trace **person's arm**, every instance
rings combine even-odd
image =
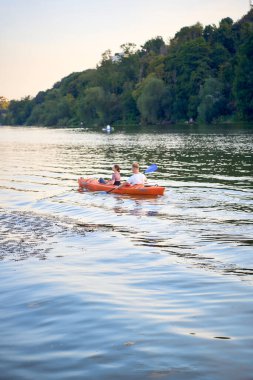
[[[131,185],[132,180],[131,179],[132,176],[128,178],[127,181],[125,181],[120,185],[116,188],[121,188],[122,187]]]
[[[109,180],[108,179],[107,184],[114,184],[115,180],[115,175],[113,172],[111,180]]]
[[[129,182],[126,181],[124,182],[120,185],[116,187],[118,189],[127,185],[130,185]]]

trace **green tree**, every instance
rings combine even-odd
[[[157,36],[157,37],[151,39],[145,42],[146,43],[142,46],[141,47],[142,50],[141,51],[142,54],[148,54],[153,53],[157,55],[163,54],[165,52],[166,48],[165,43],[162,37],[161,36]]]
[[[118,103],[116,95],[109,92],[105,92],[102,87],[97,86],[86,89],[83,97],[79,100],[78,109],[78,114],[80,121],[84,122],[88,124],[97,123],[101,124],[105,123],[109,123],[116,120],[119,115]]]
[[[103,121],[104,119],[104,115],[106,102],[106,98],[104,89],[98,86],[96,87],[87,88],[84,93],[84,96],[80,99],[79,104],[79,111],[80,119],[88,123]]]
[[[215,118],[221,114],[223,104],[224,100],[222,93],[222,85],[217,79],[213,78],[207,78],[202,86],[201,86],[199,95],[200,103],[198,109],[198,121],[205,123],[211,123]]]
[[[236,73],[234,85],[234,89],[238,113],[241,118],[247,120],[253,120],[253,33],[252,33],[243,44],[239,50],[237,55],[238,63],[235,71]]]
[[[217,42],[221,43],[231,54],[235,54],[235,41],[233,33],[233,21],[231,18],[227,17],[227,18],[222,19],[217,30]]]
[[[199,37],[187,42],[181,43],[179,47],[175,49],[173,48],[171,53],[166,58],[165,65],[166,81],[171,91],[173,98],[173,118],[177,120],[180,119],[187,119],[191,117],[195,118],[197,114],[197,104],[196,100],[199,93],[200,86],[203,84],[204,80],[210,73],[210,69],[209,64],[210,60],[209,56],[210,52],[210,47],[203,37]]]
[[[140,95],[137,100],[137,106],[140,112],[143,121],[151,124],[156,123],[162,119],[164,115],[163,102],[163,98],[165,94],[165,86],[164,82],[160,79],[153,77],[146,79]]]
[[[203,27],[200,23],[196,23],[195,25],[184,27],[180,29],[180,31],[175,34],[175,36],[171,41],[171,45],[175,47],[176,46],[178,46],[179,48],[180,45],[198,38],[202,37],[203,31]]]
[[[30,114],[32,110],[33,104],[31,99],[28,95],[28,97],[22,98],[20,101],[16,100],[11,100],[9,104],[8,110],[7,119],[10,124],[18,125],[22,125],[26,123],[26,121]]]
[[[136,45],[137,44],[133,43],[128,42],[128,43],[123,44],[120,46],[123,52],[123,56],[126,57],[128,57],[134,54],[136,50]]]
[[[5,123],[8,109],[9,105],[9,101],[5,98],[6,97],[0,96],[0,123]]]

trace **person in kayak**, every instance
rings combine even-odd
[[[113,165],[112,169],[113,171],[112,178],[111,180],[106,183],[108,184],[112,184],[116,186],[119,186],[121,183],[120,166],[118,164],[114,164],[116,165]]]
[[[140,173],[139,168],[139,164],[136,162],[135,161],[132,165],[132,170],[133,174],[128,178],[126,182],[122,183],[118,188],[120,188],[123,186],[135,185],[140,184],[144,185],[147,180],[146,176],[142,173]]]
[[[102,178],[99,179],[99,183],[110,184],[117,186],[119,186],[121,183],[121,179],[120,170],[121,170],[119,165],[115,164],[112,168],[113,172],[111,180],[106,181]]]

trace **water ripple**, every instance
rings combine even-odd
[[[117,133],[110,135],[72,130],[57,130],[42,128],[15,128],[1,127],[0,158],[0,258],[1,262],[0,321],[0,371],[3,378],[32,380],[37,377],[52,379],[180,379],[249,379],[252,375],[252,315],[253,311],[252,282],[253,276],[252,233],[253,215],[252,190],[253,134],[236,128],[230,132],[191,130],[155,134]],[[143,170],[154,161],[160,169],[148,177],[149,181],[166,187],[165,196],[154,198],[133,197],[102,193],[77,192],[77,178],[82,175],[110,177],[112,163],[119,163],[122,168],[122,177],[127,179],[132,162],[139,160]]]

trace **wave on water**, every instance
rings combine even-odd
[[[40,376],[49,380],[89,379],[100,380],[122,379],[129,380],[162,378],[175,380],[198,379],[226,380],[249,379],[252,374],[252,281],[253,277],[252,232],[253,216],[252,177],[253,135],[233,129],[233,133],[189,133],[138,134],[118,133],[108,135],[70,130],[57,130],[42,128],[13,128],[1,127],[0,158],[0,261],[1,265],[0,318],[0,369],[2,378],[32,380]],[[148,177],[149,181],[166,187],[165,197],[145,198],[77,191],[77,177],[111,177],[111,165],[116,162],[122,166],[122,178],[127,179],[132,161],[139,161],[143,170],[151,163],[157,163],[159,170]]]

